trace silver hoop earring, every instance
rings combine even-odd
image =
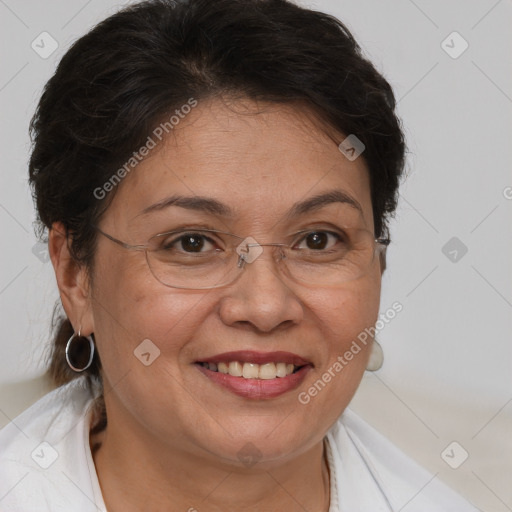
[[[66,361],[70,368],[76,372],[82,372],[88,369],[92,363],[94,355],[95,349],[94,341],[90,335],[82,337],[79,328],[78,335],[73,334],[69,339],[66,345],[65,353]],[[86,351],[84,351],[83,342],[75,343],[80,339],[86,339],[89,345],[88,356]]]
[[[368,371],[376,371],[380,369],[383,364],[384,356],[382,348],[380,344],[374,339],[372,343],[372,347],[370,357],[366,369]]]

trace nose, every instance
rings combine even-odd
[[[296,292],[295,286],[291,283],[279,272],[273,248],[269,247],[266,251],[250,263],[245,263],[244,268],[237,280],[225,289],[225,295],[221,301],[220,314],[223,323],[230,326],[242,326],[266,333],[282,328],[292,326],[300,323],[303,317],[303,306]]]

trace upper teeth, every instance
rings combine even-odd
[[[296,367],[292,364],[288,363],[275,363],[271,362],[260,365],[255,363],[242,363],[237,361],[233,361],[229,363],[222,362],[218,363],[202,363],[203,366],[211,370],[237,377],[241,377],[249,379],[273,379],[277,377],[285,377],[293,373]]]

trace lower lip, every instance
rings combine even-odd
[[[285,377],[277,377],[274,379],[248,379],[241,377],[235,377],[230,375],[212,371],[196,363],[196,367],[207,377],[215,383],[227,389],[238,396],[251,399],[268,399],[277,397],[298,387],[312,367],[311,365],[306,365],[302,367],[296,372]]]

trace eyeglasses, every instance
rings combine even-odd
[[[169,287],[184,289],[210,289],[222,287],[233,283],[247,266],[253,264],[262,255],[264,246],[274,246],[274,258],[281,272],[289,278],[299,283],[321,286],[336,286],[362,277],[369,271],[376,257],[385,251],[390,242],[387,238],[375,238],[371,232],[364,229],[345,227],[335,231],[320,229],[296,232],[292,243],[260,243],[251,237],[241,237],[224,231],[205,229],[185,229],[156,234],[151,237],[146,245],[130,245],[115,238],[96,227],[100,233],[123,248],[130,250],[144,251],[150,271],[159,282]]]

